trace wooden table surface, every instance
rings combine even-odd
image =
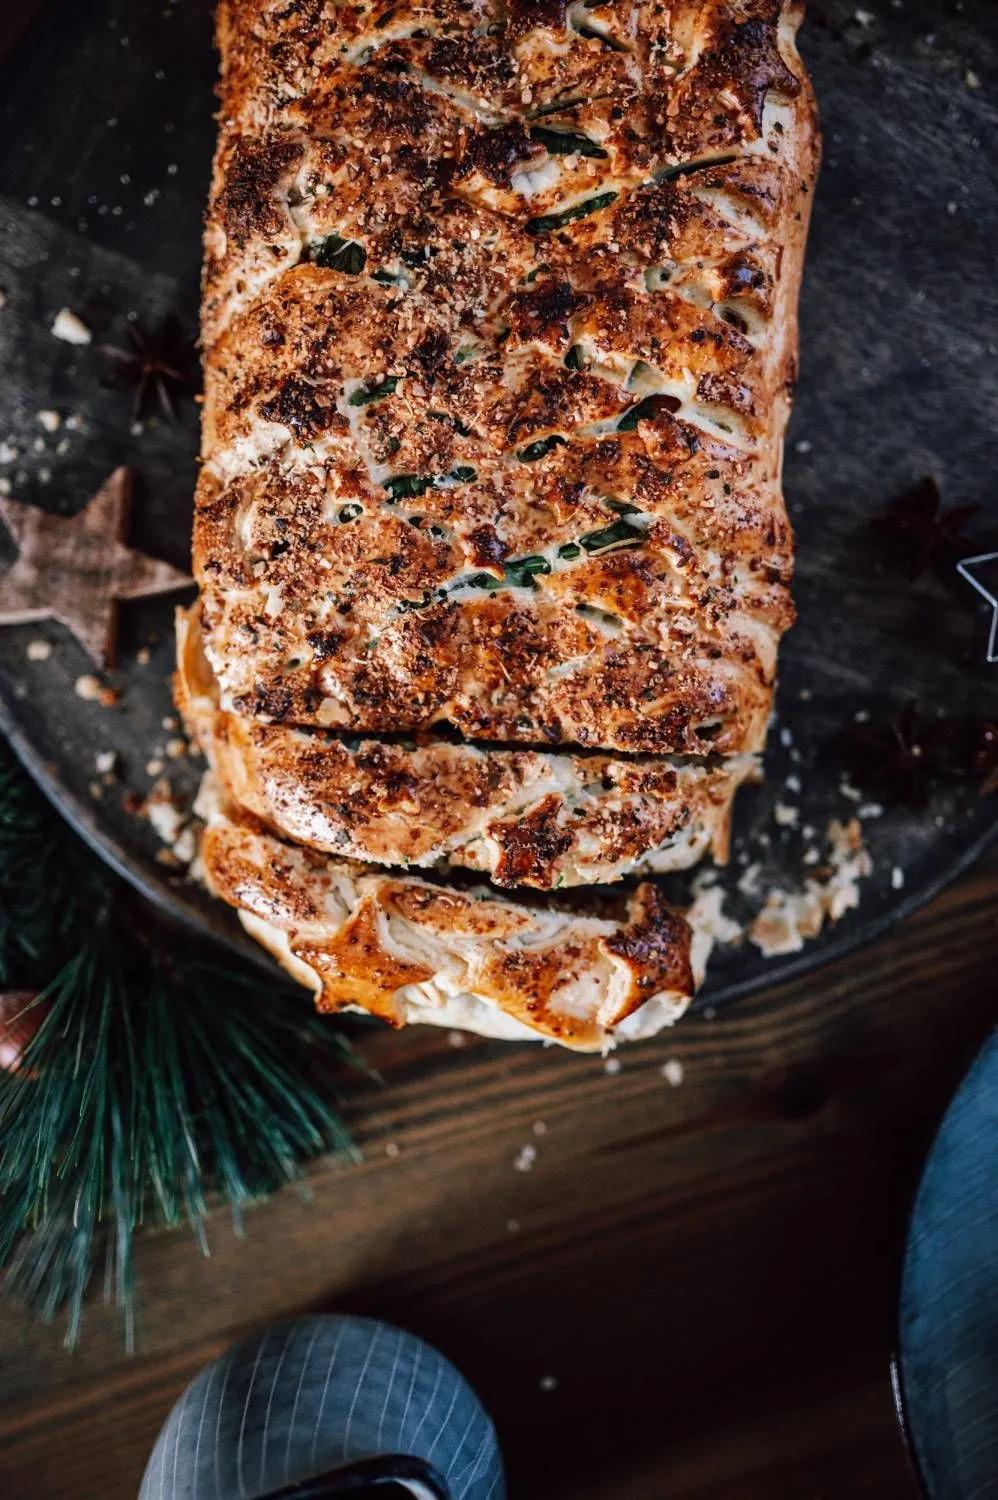
[[[349,1112],[366,1157],[359,1167],[315,1164],[310,1205],[288,1190],[251,1214],[242,1242],[218,1219],[207,1262],[183,1233],[149,1233],[139,1245],[140,1351],[124,1355],[113,1314],[97,1305],[88,1314],[81,1351],[63,1353],[59,1328],[26,1327],[16,1307],[0,1304],[0,1496],[57,1500],[132,1497],[152,1440],[170,1405],[197,1369],[238,1335],[289,1314],[343,1308],[389,1317],[432,1339],[464,1368],[495,1414],[507,1455],[513,1500],[833,1500],[914,1496],[892,1410],[889,1373],[898,1255],[920,1162],[946,1102],[996,1017],[998,856],[993,856],[887,938],[805,981],[685,1022],[672,1035],[621,1054],[619,1072],[595,1058],[469,1040],[459,1047],[432,1029],[372,1036],[366,1051],[386,1082],[356,1087]],[[682,1062],[683,1083],[672,1086],[661,1072],[667,1060]],[[537,1148],[531,1171],[513,1166],[524,1145]]]

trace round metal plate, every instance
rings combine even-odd
[[[996,39],[988,0],[969,0],[951,16],[924,0],[870,16],[839,0],[813,6],[801,41],[821,103],[826,143],[802,303],[802,370],[786,461],[785,489],[798,538],[798,624],[783,644],[781,685],[764,786],[744,791],[738,803],[731,889],[747,864],[758,863],[762,887],[798,888],[829,819],[854,815],[835,745],[858,714],[886,722],[916,699],[925,715],[998,714],[998,668],[985,665],[988,609],[954,573],[911,579],[885,565],[871,538],[870,518],[922,475],[936,475],[947,506],[981,505],[970,531],[978,551],[998,544],[998,496],[993,481],[993,436],[996,424],[995,289],[980,273],[998,236],[998,192],[985,142],[995,134]],[[170,312],[196,327],[201,225],[213,144],[214,60],[208,4],[137,7],[123,0],[45,8],[0,76],[0,287],[0,402],[7,416],[1,473],[20,500],[67,513],[79,507],[119,462],[139,475],[131,538],[143,551],[186,565],[198,437],[196,407],[189,401],[175,424],[153,415],[133,431],[128,394],[107,387],[101,342],[122,343],[131,314],[149,328]],[[81,699],[73,684],[89,668],[74,642],[56,624],[0,630],[0,723],[47,791],[100,853],[155,901],[197,928],[243,945],[232,916],[156,859],[163,851],[148,823],[128,809],[164,766],[181,799],[192,799],[201,766],[163,755],[170,738],[171,600],[124,606],[114,708]],[[875,865],[858,908],[794,955],[767,960],[748,943],[717,953],[702,998],[709,1004],[796,976],[869,939],[924,900],[971,861],[994,834],[997,799],[982,799],[972,776],[935,784],[924,808],[886,797],[881,816],[865,808],[864,834]],[[94,332],[90,347],[72,348],[49,333],[55,313],[70,306]],[[95,754],[112,748],[120,755],[114,785],[96,785]],[[63,426],[52,435],[37,421],[39,410],[60,412]],[[800,808],[796,828],[776,820],[778,802]],[[52,642],[48,661],[29,660],[28,641]],[[735,916],[759,905],[733,894]],[[0,567],[11,552],[0,536]]]

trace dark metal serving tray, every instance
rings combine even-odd
[[[875,546],[869,521],[916,480],[935,475],[947,506],[980,505],[970,525],[977,552],[998,545],[993,436],[998,428],[998,303],[993,269],[998,217],[995,157],[998,27],[990,0],[940,8],[934,0],[878,1],[875,12],[831,0],[812,4],[801,40],[823,111],[825,147],[802,302],[802,375],[787,449],[786,492],[798,539],[798,624],[786,640],[765,784],[739,796],[731,889],[747,863],[760,863],[763,883],[797,888],[805,876],[803,832],[854,814],[837,745],[858,714],[886,724],[916,700],[924,716],[998,715],[998,668],[985,665],[987,607],[951,572],[927,571],[914,582]],[[19,500],[68,514],[80,508],[117,464],[130,465],[139,477],[130,540],[146,552],[186,567],[198,438],[196,406],[188,400],[175,424],[151,415],[133,432],[128,395],[109,387],[98,344],[123,342],[129,316],[151,329],[168,313],[196,328],[201,226],[214,133],[214,59],[208,0],[85,0],[69,5],[50,0],[0,73],[0,435],[0,476]],[[73,641],[56,624],[0,629],[0,724],[50,795],[103,855],[159,905],[200,930],[243,944],[233,916],[156,859],[163,848],[126,793],[145,793],[170,738],[171,599],[124,606],[114,708],[78,697],[73,682],[90,668]],[[808,970],[870,938],[924,900],[971,861],[993,835],[998,798],[982,798],[973,776],[939,777],[922,807],[881,791],[882,815],[864,816],[864,835],[875,865],[858,908],[793,955],[767,960],[749,943],[718,951],[701,999],[711,1004]],[[54,315],[67,305],[94,331],[90,347],[71,347],[50,335]],[[201,768],[194,760],[164,762],[180,797],[191,799]],[[94,799],[95,754],[118,750],[119,776]],[[798,828],[777,824],[776,803],[799,806]],[[60,432],[49,435],[37,419],[43,409],[61,413]],[[51,641],[49,660],[28,659],[28,641]],[[13,554],[0,535],[0,568]]]

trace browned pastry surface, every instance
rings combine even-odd
[[[651,885],[641,885],[629,898],[624,920],[511,903],[482,891],[464,891],[393,876],[282,843],[250,820],[221,812],[211,821],[203,840],[202,856],[210,887],[249,918],[248,927],[299,976],[315,986],[322,1010],[356,1005],[397,1025],[412,1019],[481,1026],[484,1012],[499,1035],[543,1037],[586,1051],[604,1046],[620,1024],[650,1000],[661,1006],[663,1021],[677,1018],[694,992],[690,928]]]
[[[756,773],[756,759],[743,755],[709,766],[646,758],[541,753],[431,740],[420,744],[334,738],[326,732],[266,724],[219,711],[214,681],[201,651],[195,608],[180,615],[179,698],[189,725],[205,748],[228,797],[287,839],[342,857],[410,868],[447,864],[480,871],[499,887],[523,885],[546,889],[614,881],[624,876],[688,868],[710,851],[718,864],[727,858],[732,797],[739,784]]]
[[[255,3],[222,6],[223,118],[207,237],[205,313],[206,415],[195,546],[207,641],[225,707],[254,718],[381,733],[451,722],[470,737],[656,752],[758,749],[765,733],[778,636],[790,621],[791,540],[778,483],[781,440],[794,373],[795,305],[816,151],[812,104],[792,42],[796,15],[775,0],[732,0],[680,5],[372,6]]]
[[[225,799],[205,838],[208,879],[270,947],[333,1005],[355,1002],[398,1021],[411,1016],[604,1046],[654,993],[667,1020],[690,994],[689,931],[649,885],[637,888],[625,921],[388,875],[372,865],[466,866],[501,886],[555,888],[686,866],[708,851],[725,858],[732,797],[765,740],[780,635],[791,622],[792,539],[779,486],[783,435],[796,374],[796,305],[818,148],[813,99],[796,50],[797,0],[468,0],[417,0],[390,8],[319,0],[220,0],[221,124],[207,225],[203,318],[205,405],[194,544],[200,607],[181,629],[180,700],[214,767]]]

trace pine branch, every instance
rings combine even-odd
[[[232,1209],[238,1229],[243,1207],[285,1182],[297,1180],[307,1160],[328,1151],[350,1154],[354,1148],[330,1098],[330,1072],[356,1060],[344,1035],[316,1013],[302,990],[198,957],[167,958],[167,943],[139,936],[151,918],[126,887],[87,851],[40,797],[0,741],[0,984],[40,990],[28,1019],[39,1022],[14,1072],[0,1073],[0,1259],[7,1288],[44,1319],[66,1310],[68,1346],[79,1338],[85,1298],[99,1260],[105,1260],[105,1292],[123,1312],[127,1343],[134,1344],[133,1232],[147,1219],[170,1226],[188,1224],[205,1250],[208,1203],[217,1196]]]

